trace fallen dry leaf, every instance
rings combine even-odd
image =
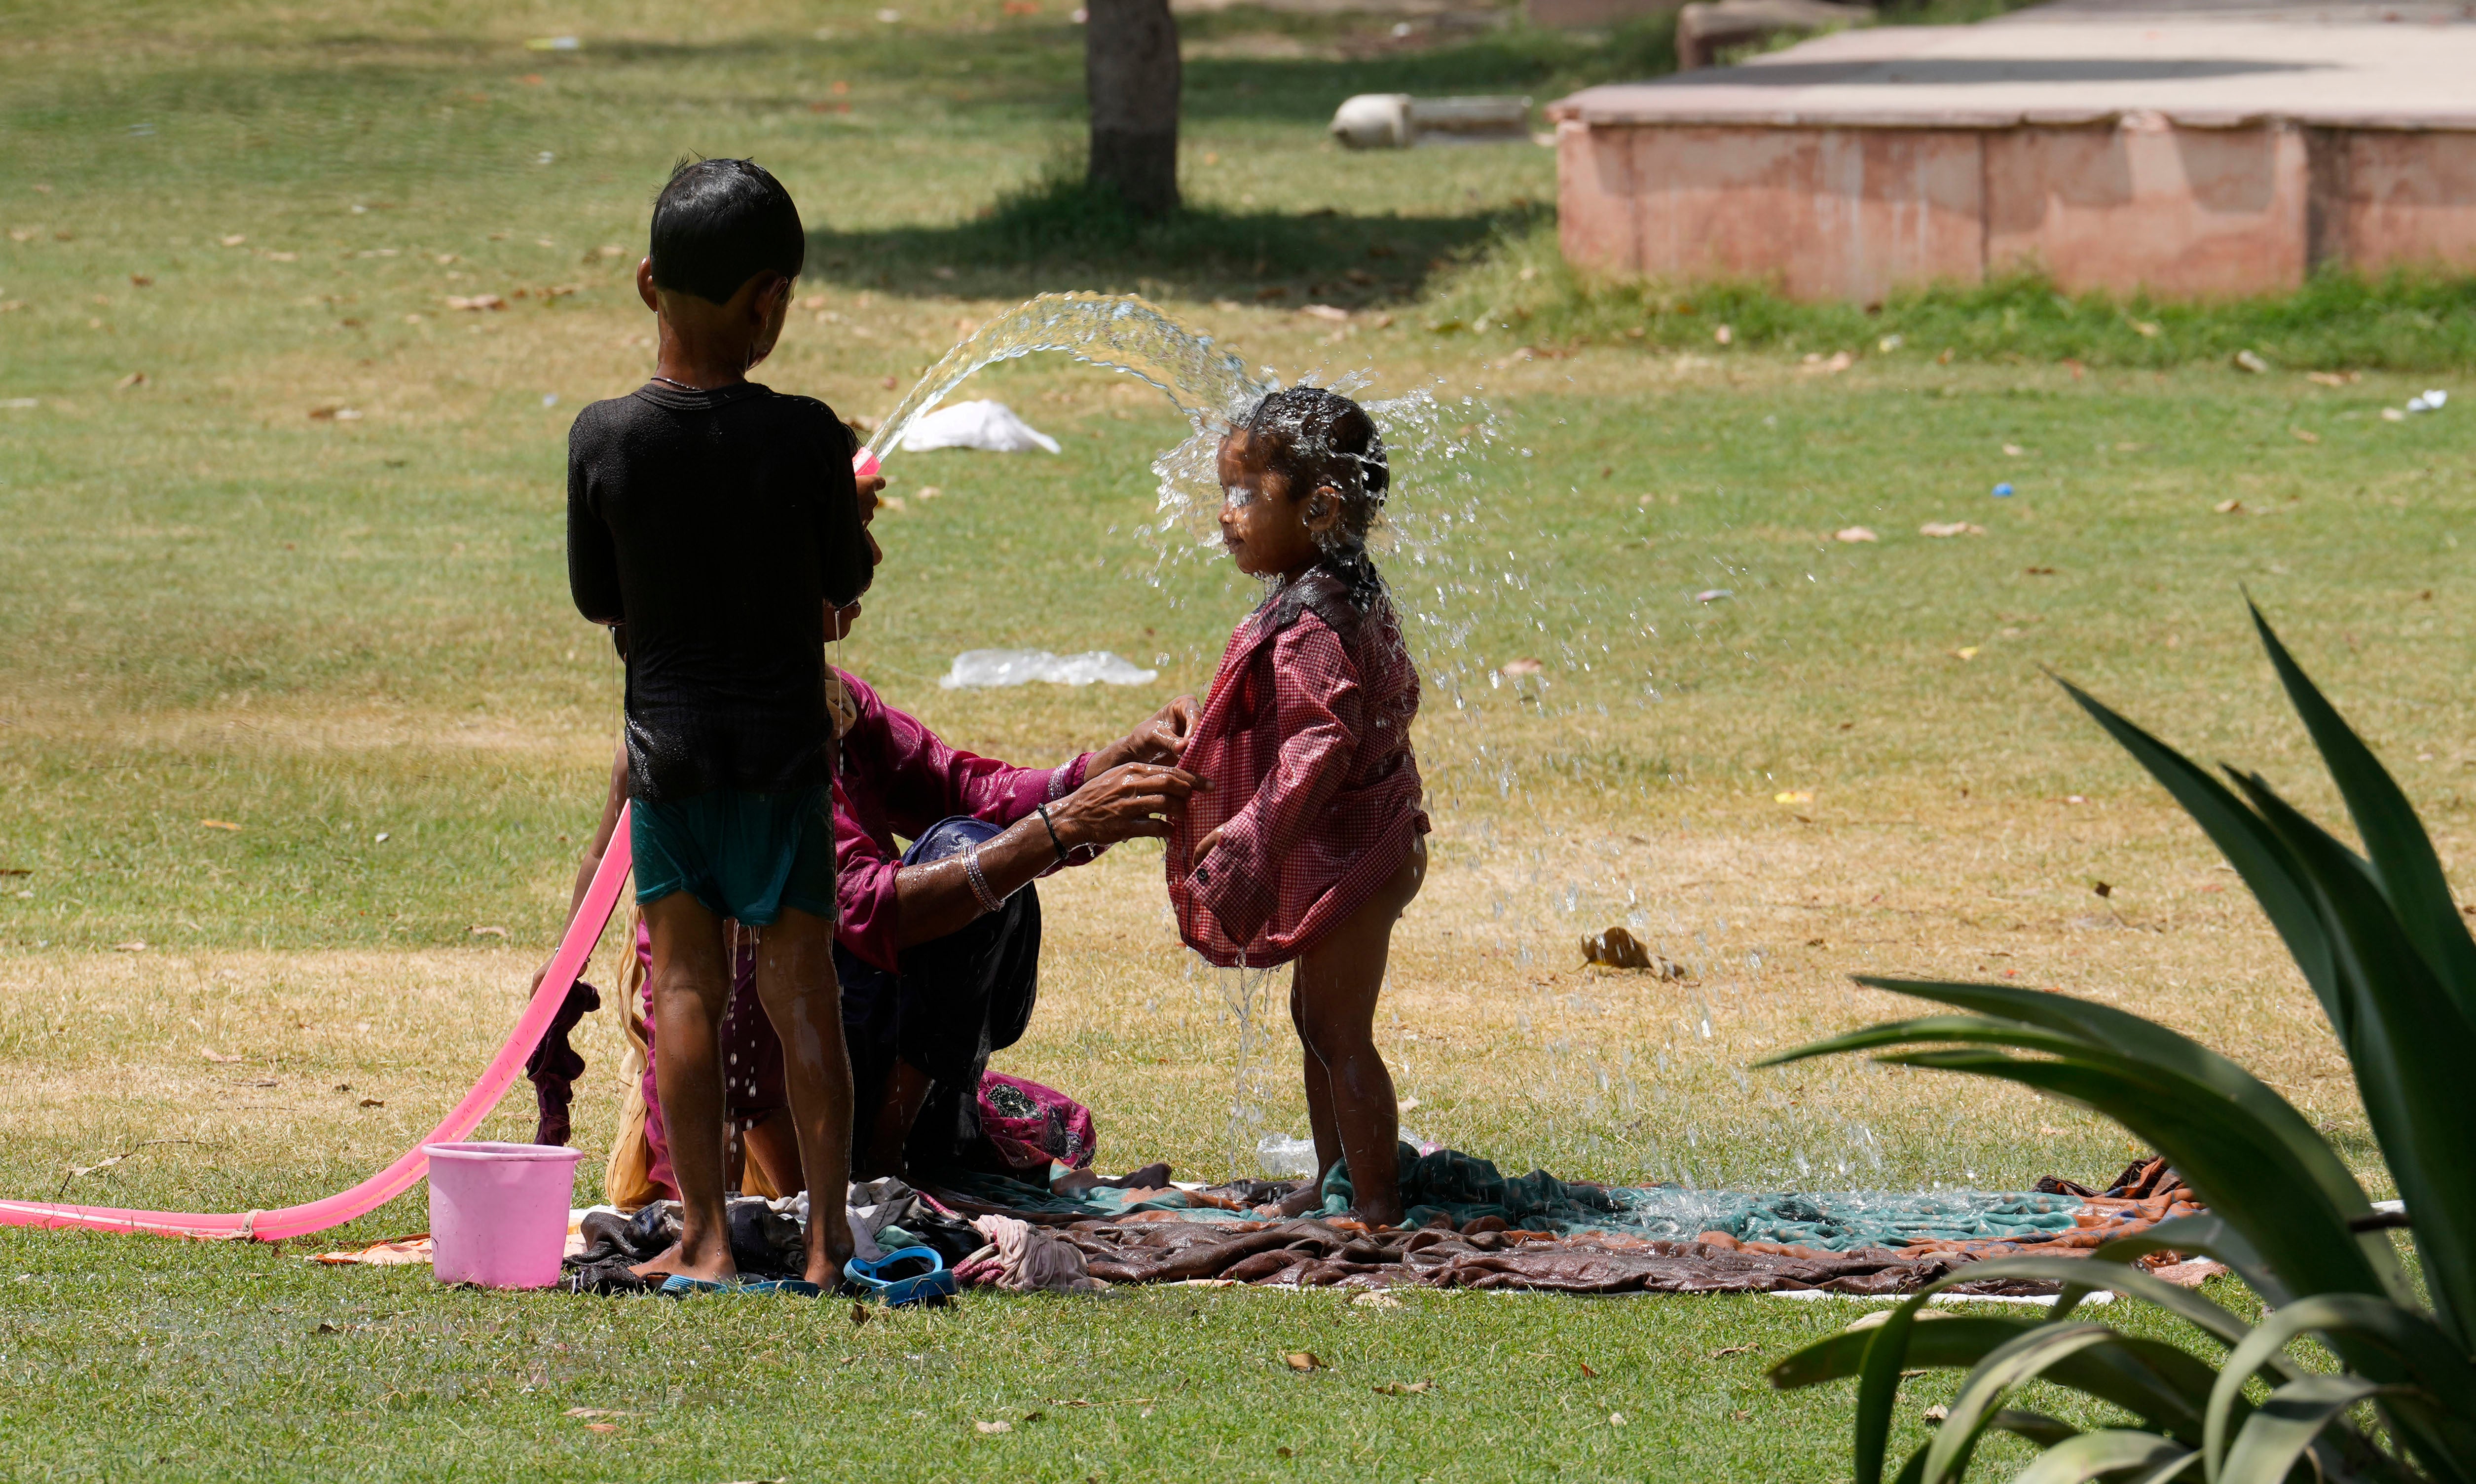
[[[2235,353],[2231,359],[2236,367],[2248,373],[2258,374],[2269,371],[2269,364],[2258,354],[2248,348]]]
[[[625,1418],[645,1415],[639,1412],[615,1409],[582,1407],[573,1407],[565,1410],[564,1416],[581,1419],[608,1418]]]
[[[1400,1300],[1388,1293],[1371,1290],[1354,1296],[1349,1302],[1356,1307],[1377,1309],[1397,1309],[1402,1307]],[[1406,1111],[1416,1100],[1407,1100],[1399,1110]]]
[[[1973,659],[1980,651],[1978,646],[1964,646],[1951,651],[1954,656],[1965,661]]]
[[[2355,372],[2339,373],[2323,372],[2309,372],[2305,375],[2307,380],[2319,384],[2335,387],[2340,387],[2361,381],[2361,373]]]
[[[1519,657],[1505,661],[1498,669],[1498,673],[1509,678],[1540,674],[1544,668],[1543,663],[1535,658]]]
[[[475,937],[485,936],[493,936],[504,938],[508,936],[508,929],[503,927],[475,925],[468,927],[468,934]]]
[[[445,296],[444,301],[446,307],[452,309],[475,311],[506,309],[506,300],[494,292],[470,296],[453,295]]]
[[[1311,1351],[1286,1352],[1282,1357],[1285,1364],[1295,1372],[1309,1373],[1325,1368],[1325,1363]]]
[[[1579,1362],[1580,1373],[1586,1377],[1596,1378],[1599,1373],[1586,1362]]]
[[[359,1101],[359,1106],[365,1108],[382,1107],[385,1105],[383,1100],[365,1097]]]
[[[223,235],[219,240],[224,247],[236,247],[246,244],[247,238],[245,235],[235,234]]]
[[[1302,308],[1300,313],[1334,323],[1346,323],[1351,318],[1349,310],[1330,305],[1312,304]]]
[[[2213,507],[2215,512],[2223,515],[2243,513],[2244,507],[2241,500],[2232,498],[2216,503]]]
[[[208,828],[238,832],[242,827],[233,822],[211,819],[203,819],[199,822],[202,828]]]
[[[1869,529],[1859,525],[1839,530],[1834,534],[1834,539],[1840,542],[1851,544],[1879,542],[1879,536]]]
[[[1621,1426],[1626,1425],[1626,1421],[1622,1413],[1610,1413],[1608,1420],[1610,1425]]]
[[[1414,1383],[1389,1382],[1375,1385],[1373,1390],[1378,1394],[1398,1396],[1424,1395],[1433,1390],[1432,1380],[1422,1380]]]
[[[1760,1345],[1748,1343],[1717,1349],[1711,1352],[1709,1358],[1716,1359],[1736,1355],[1760,1352]]]
[[[201,1047],[200,1051],[203,1057],[209,1062],[218,1064],[236,1064],[244,1059],[238,1056],[222,1054],[210,1049]]]
[[[1919,527],[1919,533],[1928,537],[1943,538],[1968,535],[1983,535],[1987,533],[1986,528],[1969,522],[1955,521],[1951,522],[1928,522]]]
[[[617,1424],[606,1422],[588,1422],[583,1424],[586,1430],[599,1434],[611,1434],[619,1430]]]
[[[148,944],[143,940],[130,940],[112,945],[112,951],[123,952],[141,952],[148,951]]]
[[[994,1422],[975,1422],[974,1425],[977,1431],[985,1435],[1004,1434],[1013,1431],[1013,1423],[1003,1421]]]
[[[2290,433],[2297,441],[2308,444],[2318,444],[2321,440],[2319,434],[2301,428],[2292,428]]]
[[[148,379],[144,371],[135,371],[119,379],[114,384],[115,391],[124,391],[146,383]]]

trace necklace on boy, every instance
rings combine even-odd
[[[696,392],[701,392],[706,388],[698,387],[670,377],[655,374],[651,379],[658,382],[662,382],[687,391]]]

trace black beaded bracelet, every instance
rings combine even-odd
[[[1059,865],[1066,865],[1069,860],[1069,853],[1060,840],[1052,823],[1048,815],[1046,804],[1035,805],[1035,812],[1041,820],[1050,836]]]

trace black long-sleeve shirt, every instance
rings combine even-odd
[[[568,555],[572,595],[582,614],[597,623],[627,625],[626,726],[632,797],[659,803],[719,789],[775,793],[830,781],[833,762],[823,663],[824,604],[848,605],[869,585],[871,564],[857,506],[849,432],[827,405],[750,383],[700,392],[655,383],[630,395],[587,406],[570,429]]]

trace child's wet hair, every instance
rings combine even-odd
[[[1298,386],[1268,394],[1233,430],[1246,455],[1285,479],[1293,501],[1306,501],[1319,487],[1330,487],[1340,500],[1340,518],[1330,532],[1329,543],[1345,551],[1362,549],[1389,491],[1389,463],[1381,435],[1368,412],[1351,399],[1321,387]]]
[[[688,293],[716,304],[727,304],[751,278],[771,270],[795,279],[804,268],[806,240],[798,211],[788,192],[769,171],[746,159],[692,159],[680,161],[656,202],[652,218],[650,251],[654,284],[660,288]]]

